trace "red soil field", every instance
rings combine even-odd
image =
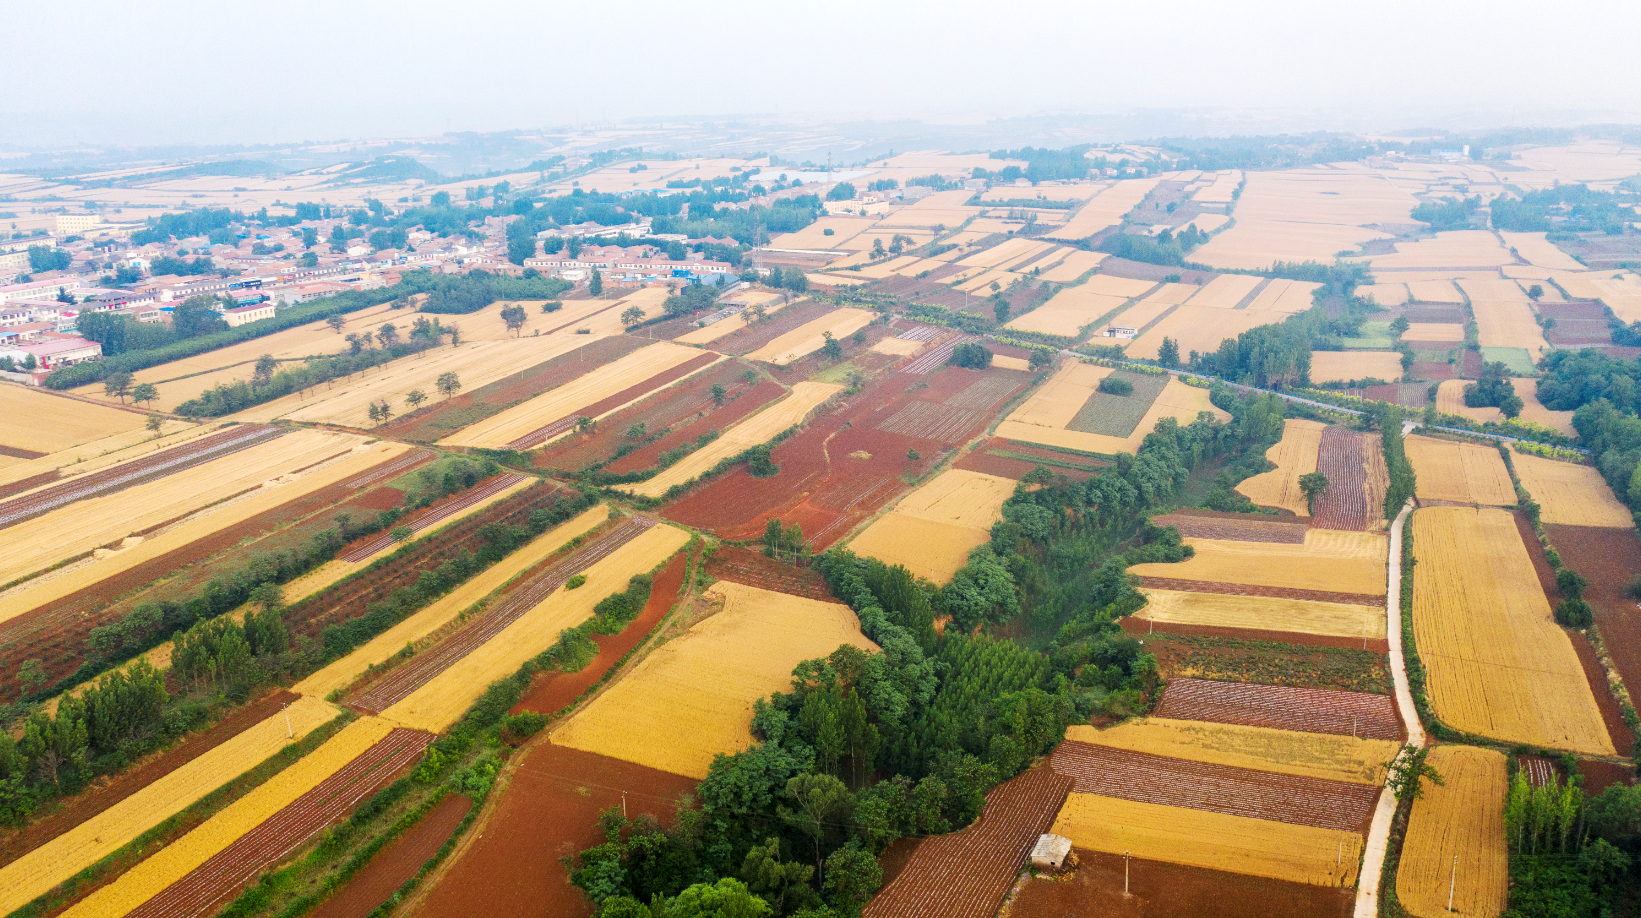
[[[236,895],[251,880],[267,868],[278,863],[368,797],[390,784],[399,773],[413,765],[433,738],[432,734],[400,728],[395,730],[331,776],[174,883],[128,913],[129,918],[194,918],[212,911],[213,907]]]
[[[1381,653],[1388,652],[1388,638],[1371,638],[1367,639],[1259,629],[1244,629],[1219,626],[1193,625],[1170,622],[1162,625],[1167,633],[1191,636],[1222,637],[1243,640],[1269,641],[1315,647],[1336,647],[1350,649],[1363,649]],[[1141,638],[1156,632],[1155,623],[1150,620],[1128,616],[1118,621],[1124,631]]]
[[[698,356],[643,380],[616,393],[550,423],[507,444],[508,449],[527,449],[541,444],[567,429],[569,424],[582,417],[595,417],[680,379],[717,360],[718,354],[703,353]]]
[[[768,557],[752,549],[726,545],[719,548],[708,561],[706,571],[711,577],[782,593],[825,601],[836,601],[820,573],[804,569]]]
[[[1328,477],[1329,486],[1315,501],[1310,525],[1315,528],[1354,531],[1367,531],[1375,525],[1380,515],[1378,509],[1370,505],[1366,466],[1368,445],[1365,441],[1365,434],[1330,424],[1324,431],[1320,441],[1317,469]]]
[[[1388,696],[1357,692],[1286,687],[1186,678],[1170,680],[1154,713],[1157,717],[1262,727],[1324,734],[1345,735],[1401,741],[1404,734],[1393,700]]]
[[[1385,401],[1406,407],[1422,409],[1431,402],[1428,392],[1428,383],[1395,383],[1381,386],[1371,386],[1364,389],[1348,389],[1346,393],[1378,401]]]
[[[600,650],[588,665],[578,672],[551,672],[539,674],[521,700],[509,712],[515,714],[529,711],[552,715],[568,706],[599,681],[608,670],[645,639],[677,601],[688,569],[688,555],[681,551],[655,576],[649,599],[638,617],[616,635],[596,635],[592,637]]]
[[[1437,381],[1458,378],[1453,365],[1445,362],[1425,361],[1415,361],[1408,372],[1411,377],[1418,380]],[[1442,345],[1433,345],[1432,350]]]
[[[1038,467],[1038,463],[1029,458],[1016,458],[1021,456],[1042,458],[1044,466],[1053,474],[1066,476],[1074,481],[1085,481],[1097,474],[1097,470],[1109,464],[1105,461],[1061,452],[1000,438],[990,438],[977,448],[967,451],[953,464],[956,468],[1018,480]],[[1088,468],[1066,468],[1063,464],[1080,465]],[[1014,456],[999,455],[1007,452]]]
[[[1307,527],[1304,523],[1262,514],[1242,514],[1188,509],[1152,518],[1156,526],[1173,526],[1185,537],[1211,539],[1293,544],[1303,544]]]
[[[1032,769],[991,790],[978,821],[955,833],[924,839],[915,849],[904,869],[867,904],[862,918],[989,918],[996,912],[1040,835],[1050,829],[1075,780],[1058,774],[1045,766]]]
[[[1576,570],[1589,581],[1583,595],[1592,607],[1615,666],[1627,686],[1641,686],[1641,607],[1623,594],[1623,587],[1641,571],[1641,540],[1634,529],[1556,525],[1545,525],[1546,536],[1568,566]]]
[[[1567,630],[1567,634],[1578,656],[1581,666],[1615,748],[1621,755],[1632,748],[1635,742],[1635,736],[1623,719],[1620,707],[1607,681],[1606,674],[1592,643],[1582,632]]]
[[[8,497],[40,486],[56,480],[60,477],[60,473],[54,470],[6,484],[0,486],[0,498]]]
[[[720,432],[749,416],[785,394],[785,390],[773,380],[763,379],[751,388],[739,383],[740,392],[726,395],[726,403],[721,407],[715,406],[709,394],[697,406],[696,411],[705,414],[697,420],[693,416],[664,436],[606,466],[607,471],[617,474],[647,470],[658,467],[662,454],[681,446],[694,445],[699,437],[711,431]]]
[[[1133,858],[1095,852],[1078,848],[1073,851],[1080,864],[1072,874],[1060,880],[1036,879],[1028,881],[1013,900],[1009,914],[1015,918],[1063,918],[1067,916],[1099,916],[1109,918],[1347,918],[1352,912],[1354,895],[1352,891]]]
[[[1547,785],[1553,778],[1559,780],[1564,777],[1562,770],[1553,762],[1542,757],[1522,755],[1517,757],[1518,767],[1526,774],[1528,782],[1533,786],[1538,787]]]
[[[1458,306],[1412,305],[1405,308],[1404,314],[1409,323],[1432,324],[1463,324],[1469,320],[1462,307]]]
[[[513,473],[503,473],[477,483],[467,490],[442,499],[400,521],[394,528],[405,526],[417,531],[424,530],[514,485],[526,480],[526,476]],[[367,538],[344,550],[339,556],[341,560],[357,563],[367,559],[396,543],[391,530]]]
[[[347,487],[355,489],[363,488],[389,478],[395,477],[436,458],[436,454],[427,449],[417,449],[403,454],[391,461],[378,466],[343,483]]]
[[[1632,784],[1635,778],[1635,772],[1632,766],[1616,764],[1599,760],[1580,760],[1580,773],[1584,776],[1584,788],[1587,793],[1597,795],[1610,786]]]
[[[1479,350],[1465,350],[1462,355],[1461,362],[1461,374],[1463,378],[1472,379],[1479,379],[1485,362]]]
[[[389,671],[362,691],[355,691],[346,704],[360,711],[378,714],[407,697],[456,663],[487,643],[553,593],[573,576],[585,570],[655,525],[652,519],[635,516],[614,526],[595,539],[586,541],[569,554],[516,580],[502,598],[461,629],[432,647],[418,653],[403,665]]]
[[[906,488],[901,476],[920,475],[937,464],[942,453],[975,437],[1009,396],[1029,381],[1028,376],[1004,370],[978,371],[948,367],[921,377],[902,373],[886,374],[776,447],[771,456],[781,473],[766,479],[753,478],[743,466],[697,488],[664,511],[670,519],[732,539],[758,538],[771,517],[800,525],[813,548],[823,551]],[[880,430],[878,425],[912,403],[920,401],[975,415],[967,428],[947,431],[934,440]],[[960,405],[979,404],[982,391],[997,396],[985,412],[945,404],[954,400]],[[1006,391],[990,381],[1000,377],[1014,384]],[[917,450],[920,459],[908,459],[908,450]],[[983,390],[969,389],[984,382]]]
[[[287,703],[297,700],[299,696],[283,690],[276,690],[256,701],[235,711],[208,729],[190,736],[177,745],[140,762],[70,798],[61,801],[61,807],[47,813],[23,828],[0,830],[0,866],[7,864],[121,801],[277,712]]]
[[[0,456],[23,459],[28,460],[38,458],[49,454],[44,452],[34,451],[16,447],[0,445]]]
[[[1371,786],[1180,759],[1067,740],[1051,756],[1050,764],[1057,773],[1076,779],[1075,792],[1159,805],[1172,806],[1349,832],[1366,833],[1380,788]]]
[[[364,918],[384,903],[420,870],[425,863],[436,854],[454,832],[474,804],[469,797],[453,795],[445,798],[423,817],[421,821],[378,853],[371,862],[310,914],[311,918]]]
[[[565,918],[590,915],[593,908],[581,891],[569,883],[568,873],[559,860],[606,841],[597,821],[602,810],[621,806],[625,790],[628,816],[649,815],[669,822],[679,796],[695,791],[695,780],[538,740],[519,756],[505,774],[506,783],[495,790],[485,816],[469,833],[413,911],[419,918],[471,918],[479,902],[485,918]]]
[[[573,351],[477,389],[445,399],[372,430],[373,434],[410,442],[431,443],[460,429],[499,412],[507,407],[548,391],[582,375],[590,369],[612,361],[652,342],[645,339],[622,335],[597,339]]]
[[[1382,606],[1385,601],[1383,595],[1348,593],[1214,582],[1155,577],[1141,577],[1143,586],[1151,588],[1235,595],[1298,599],[1375,606]]]

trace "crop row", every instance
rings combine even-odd
[[[1401,740],[1402,732],[1393,701],[1389,696],[1357,692],[1226,682],[1183,677],[1170,680],[1155,715],[1164,718],[1244,725],[1305,732],[1393,740]]]

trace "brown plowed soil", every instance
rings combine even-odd
[[[721,546],[709,560],[706,569],[709,576],[763,589],[824,601],[836,601],[820,573],[770,558],[755,550],[737,546]]]
[[[750,388],[739,382],[737,391],[727,391],[724,406],[715,406],[710,395],[710,383],[693,394],[697,397],[692,407],[702,416],[689,418],[687,423],[674,423],[676,428],[666,435],[606,466],[607,471],[618,474],[651,469],[657,466],[663,453],[687,445],[694,445],[699,437],[710,431],[720,432],[786,394],[781,385],[765,378]],[[627,430],[617,422],[610,430]]]
[[[1380,518],[1379,508],[1372,503],[1373,488],[1369,482],[1368,435],[1330,424],[1324,431],[1320,441],[1317,469],[1328,477],[1328,488],[1316,499],[1310,526],[1320,529],[1363,531],[1375,528]]]
[[[639,616],[617,635],[593,635],[600,651],[587,666],[575,673],[553,672],[538,675],[519,703],[510,710],[514,714],[529,711],[552,715],[572,703],[601,679],[606,672],[646,637],[678,600],[688,568],[688,556],[680,551],[655,578],[649,599]]]
[[[1454,366],[1446,362],[1424,361],[1415,361],[1409,371],[1409,375],[1414,379],[1430,381],[1440,381],[1457,378]]]
[[[1388,640],[1383,638],[1358,638],[1256,629],[1244,629],[1220,626],[1197,625],[1169,622],[1162,625],[1168,633],[1209,637],[1220,637],[1244,640],[1269,641],[1306,646],[1363,649],[1380,653],[1388,653]],[[1120,620],[1121,627],[1131,635],[1142,637],[1156,632],[1156,622],[1129,616]]]
[[[0,498],[8,497],[40,486],[56,480],[60,477],[60,473],[56,471],[50,471],[6,484],[0,485]]]
[[[913,852],[905,868],[865,907],[862,918],[989,918],[996,913],[1040,835],[1050,829],[1075,781],[1046,767],[1036,767],[996,787],[988,794],[980,819],[959,832],[924,839]]]
[[[564,429],[564,421],[571,418],[586,417],[594,418],[654,391],[659,390],[717,360],[719,355],[711,353],[703,353],[698,356],[647,378],[614,394],[593,403],[508,443],[508,449],[527,449],[541,444]]]
[[[1632,693],[1641,685],[1641,604],[1623,595],[1623,588],[1641,569],[1641,540],[1634,529],[1553,525],[1545,525],[1546,535],[1565,563],[1588,579],[1583,598],[1591,605],[1614,666]],[[1605,716],[1608,693],[1603,675],[1596,696]],[[1629,750],[1629,745],[1616,745],[1622,735],[1614,732],[1615,747],[1623,754]],[[1536,538],[1527,544],[1532,551]],[[1580,647],[1581,660],[1586,652]]]
[[[540,741],[523,752],[482,823],[468,833],[443,874],[419,905],[418,918],[473,918],[477,904],[482,918],[576,918],[592,914],[592,906],[580,890],[570,884],[567,870],[558,860],[606,841],[597,821],[602,810],[623,805],[623,790],[629,816],[649,815],[670,822],[680,796],[695,791],[696,780]]]
[[[1038,467],[1033,458],[1040,458],[1051,473],[1065,476],[1075,481],[1086,481],[1109,463],[1104,460],[1064,453],[1000,438],[991,438],[977,448],[966,452],[953,464],[956,468],[1018,480]],[[1059,463],[1085,467],[1069,468]],[[1006,452],[1014,455],[999,455]]]
[[[1393,700],[1388,696],[1368,693],[1273,686],[1178,677],[1168,683],[1161,701],[1153,713],[1158,717],[1260,727],[1315,733],[1399,740],[1405,736]]]
[[[1605,671],[1591,642],[1582,632],[1566,631],[1577,654],[1584,673],[1616,751],[1621,755],[1627,754],[1634,746],[1635,736],[1623,719],[1620,707],[1608,684]]]
[[[1109,918],[1348,918],[1353,909],[1353,891],[1271,879],[1077,849],[1073,850],[1080,866],[1068,875],[1057,879],[1040,878],[1027,881],[1012,903],[1009,914],[1015,918],[1065,918],[1069,916],[1097,916]]]
[[[1170,631],[1137,635],[1148,651],[1156,656],[1160,671],[1166,680],[1187,677],[1244,683],[1363,692],[1390,696],[1393,686],[1384,650],[1362,650],[1359,646],[1305,645],[1285,638],[1291,636],[1261,637],[1258,632],[1244,632],[1234,635],[1195,635],[1170,627]]]
[[[1188,580],[1147,576],[1142,578],[1142,585],[1150,588],[1233,595],[1258,596],[1374,606],[1382,606],[1385,601],[1383,595],[1346,593],[1264,586]]]
[[[210,728],[188,737],[174,747],[142,761],[122,772],[99,781],[83,792],[62,802],[62,806],[45,814],[22,829],[0,831],[0,866],[7,864],[105,810],[279,711],[284,704],[297,700],[299,696],[283,690],[275,690],[262,698],[233,712]]]
[[[1462,307],[1456,306],[1436,306],[1428,305],[1418,306],[1407,306],[1404,313],[1409,323],[1432,324],[1464,324],[1468,319]]]
[[[762,323],[751,325],[713,342],[713,350],[738,357],[757,350],[782,335],[837,309],[833,304],[817,301],[811,301],[786,307],[771,316]]]
[[[1184,537],[1209,539],[1296,544],[1303,544],[1307,527],[1303,522],[1283,522],[1280,518],[1258,514],[1241,514],[1221,513],[1210,516],[1201,515],[1202,511],[1185,510],[1152,518],[1156,526],[1174,526]]]
[[[384,903],[421,869],[446,842],[472,807],[473,801],[466,796],[453,795],[447,797],[423,817],[421,821],[378,853],[372,861],[310,914],[310,918],[364,918]]]
[[[1380,787],[1181,759],[1068,740],[1058,745],[1049,762],[1056,772],[1076,779],[1075,792],[1159,805],[1178,807],[1340,831],[1366,834]]]
[[[1587,794],[1598,795],[1608,787],[1616,785],[1627,785],[1634,782],[1635,772],[1634,767],[1595,760],[1584,760],[1579,763],[1580,771],[1584,778],[1584,788]]]

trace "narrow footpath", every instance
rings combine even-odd
[[[1397,707],[1408,736],[1400,756],[1412,755],[1425,745],[1426,738],[1412,699],[1403,653],[1400,604],[1403,529],[1414,506],[1410,500],[1401,510],[1390,528],[1386,603],[1387,637]],[[1353,918],[1377,918],[1379,905],[1379,892],[1389,836],[1397,806],[1396,798],[1387,788],[1379,797],[1367,836],[1354,911]]]

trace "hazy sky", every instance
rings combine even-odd
[[[1636,69],[1641,2],[1210,2],[835,2],[824,4],[728,2],[396,2],[144,3],[10,3],[0,38],[0,144],[28,147],[71,142],[254,143],[529,128],[643,116],[683,120],[732,114],[828,118],[906,117],[950,121],[1063,113],[1103,114],[1141,109],[1212,108],[1316,111],[1320,126],[1384,130],[1423,125],[1470,127],[1583,118],[1641,121],[1641,70]]]

